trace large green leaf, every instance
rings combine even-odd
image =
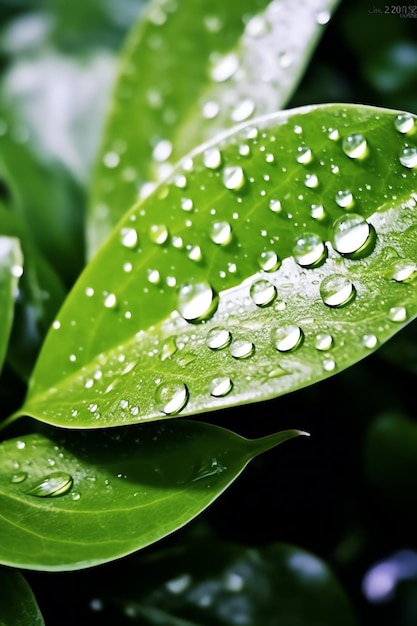
[[[4,568],[0,568],[0,585],[1,589],[0,598],[0,626],[44,626],[44,621],[37,605],[36,601],[30,588],[21,574],[16,571]]]
[[[98,157],[91,198],[88,231],[88,244],[90,253],[96,250],[129,206],[136,201],[140,189],[144,194],[149,188],[147,182],[163,179],[178,159],[200,144],[236,123],[283,108],[296,87],[301,76],[338,0],[242,0],[231,2],[220,0],[183,0],[177,4],[170,0],[152,0],[144,16],[133,29],[122,55],[103,142]]]
[[[50,437],[35,434],[3,442],[0,446],[0,532],[2,539],[0,550],[0,563],[25,568],[51,570],[79,569],[118,558],[154,542],[184,525],[214,501],[240,473],[254,456],[302,433],[298,431],[286,431],[256,440],[245,439],[223,429],[202,423],[177,420],[168,425],[147,424],[141,428],[96,432],[87,431],[63,435],[55,430]]]
[[[13,320],[14,305],[17,292],[18,281],[23,271],[23,258],[20,246],[19,240],[15,238],[2,235],[0,237],[0,371],[2,367],[7,349],[11,329]]]
[[[417,188],[415,118],[411,115],[370,107],[338,104],[296,109],[262,118],[202,147],[179,164],[172,176],[149,197],[131,209],[83,273],[53,325],[36,366],[23,413],[65,427],[105,427],[180,414],[187,415],[278,396],[323,379],[357,362],[378,347],[415,316],[417,309],[415,282],[417,264],[416,213]]]

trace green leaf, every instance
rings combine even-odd
[[[134,623],[139,623],[143,626],[223,626],[227,624],[244,624],[268,626],[279,624],[299,626],[353,626],[356,621],[345,592],[328,566],[315,555],[292,545],[276,543],[257,549],[212,540],[200,539],[184,545],[179,544],[173,549],[140,555],[132,562],[127,575],[120,570],[101,591],[103,599],[103,610],[107,615],[113,606],[118,608],[118,614],[114,618],[119,623]]]
[[[26,581],[20,573],[4,568],[0,568],[0,585],[1,589],[0,600],[0,626],[44,626],[44,621],[38,607],[32,592]]]
[[[164,0],[153,0],[142,18],[133,29],[121,57],[119,72],[113,95],[103,142],[98,157],[91,196],[87,234],[90,255],[98,248],[129,206],[137,200],[139,188],[144,195],[149,188],[146,183],[164,178],[176,162],[195,147],[236,123],[281,109],[293,93],[338,0],[314,0],[307,3],[300,0],[241,0],[234,2],[219,0],[184,0],[179,4]]]
[[[34,371],[26,403],[19,412],[56,425],[76,428],[105,427],[175,415],[188,415],[276,397],[326,378],[362,359],[408,323],[416,314],[417,241],[416,236],[417,164],[414,116],[372,107],[339,104],[295,109],[256,120],[197,150],[178,165],[171,177],[148,198],[132,208],[82,274],[49,333]]]
[[[0,563],[25,568],[48,570],[67,570],[84,568],[121,557],[156,541],[184,525],[214,501],[239,474],[253,457],[289,439],[305,433],[293,429],[256,440],[247,440],[226,430],[202,423],[177,420],[167,425],[149,424],[134,430],[68,433],[54,431],[50,437],[35,434],[3,442],[0,446],[0,532],[2,539],[0,550]]]
[[[13,320],[14,306],[19,277],[23,271],[23,258],[20,246],[19,240],[15,238],[4,236],[0,236],[0,370],[2,368],[8,345]]]

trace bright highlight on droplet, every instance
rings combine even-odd
[[[343,151],[349,158],[354,159],[362,159],[366,156],[367,152],[367,142],[365,138],[362,134],[355,134],[347,136],[343,139],[342,146]]]
[[[73,483],[73,479],[71,475],[65,472],[54,472],[41,479],[26,492],[29,495],[40,497],[50,497],[63,495],[69,492]]]
[[[288,324],[275,328],[273,328],[271,332],[271,340],[274,347],[280,352],[286,352],[294,350],[300,346],[303,338],[303,333],[301,328],[296,325]]]
[[[224,169],[223,174],[223,183],[226,188],[230,190],[236,191],[241,190],[245,183],[245,175],[243,169],[239,166],[229,166]]]
[[[218,377],[213,379],[210,383],[209,389],[210,393],[213,397],[223,397],[227,395],[231,391],[233,384],[230,378],[226,377]]]
[[[353,298],[355,294],[355,288],[349,278],[341,274],[334,274],[324,278],[320,285],[320,294],[324,303],[325,304],[330,307],[339,307],[348,304]]]
[[[230,343],[231,339],[231,335],[230,331],[224,328],[220,327],[213,327],[208,333],[206,338],[206,342],[208,347],[213,350],[217,350],[221,349],[225,347]]]
[[[218,298],[214,293],[213,289],[208,282],[203,281],[199,283],[186,283],[180,287],[178,295],[178,311],[185,320],[189,322],[198,322],[207,319],[213,315],[217,307],[218,302]]]
[[[266,306],[272,303],[275,299],[277,295],[277,291],[275,285],[264,279],[260,279],[253,282],[250,287],[249,293],[251,298],[255,305],[262,307]]]
[[[358,251],[365,246],[370,238],[371,232],[371,228],[368,222],[361,215],[352,213],[343,216],[336,220],[332,228],[332,237],[331,241],[335,250],[341,254],[352,254]]]
[[[155,398],[158,410],[159,410],[167,415],[171,415],[179,413],[186,405],[188,401],[189,395],[187,386],[181,381],[172,381],[168,383],[162,383],[158,386],[155,394]]]
[[[296,239],[293,248],[293,254],[294,258],[298,264],[304,267],[309,267],[316,266],[326,258],[326,250],[325,245],[321,238],[316,233],[306,233]]]

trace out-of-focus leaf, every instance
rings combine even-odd
[[[0,369],[2,368],[7,349],[13,320],[14,306],[18,282],[20,277],[23,272],[23,257],[20,245],[19,240],[14,238],[0,235]]]
[[[97,249],[126,210],[138,197],[139,189],[144,193],[149,189],[147,182],[163,179],[178,159],[197,146],[236,123],[281,109],[295,89],[301,76],[338,0],[242,0],[226,3],[222,0],[183,0],[179,4],[168,0],[155,0],[150,3],[144,16],[134,28],[123,52],[104,137],[93,181],[87,237],[89,255]]]
[[[148,424],[136,430],[66,433],[52,431],[51,436],[31,435],[5,441],[0,446],[0,502],[2,514],[0,520],[0,562],[6,565],[41,570],[67,570],[83,568],[119,558],[154,542],[178,529],[196,516],[218,497],[239,474],[253,457],[285,441],[306,433],[294,430],[286,431],[255,440],[248,440],[226,430],[202,423],[177,420],[167,425]]]
[[[417,119],[410,114],[371,107],[338,104],[296,109],[258,119],[197,150],[179,164],[172,176],[126,215],[81,276],[52,327],[35,368],[26,402],[20,412],[57,425],[78,428],[100,428],[181,414],[188,415],[279,396],[331,376],[370,354],[412,319],[417,311],[415,280],[417,274],[416,231],[417,145],[413,133]]]
[[[31,590],[24,578],[19,572],[4,568],[0,568],[0,586],[1,590],[0,597],[0,626],[44,626],[44,622],[38,606]]]

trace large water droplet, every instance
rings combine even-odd
[[[217,221],[212,224],[210,232],[210,237],[212,241],[218,245],[226,245],[231,242],[232,236],[232,230],[231,226],[228,222],[224,221]]]
[[[227,189],[236,191],[241,190],[245,183],[245,175],[243,169],[239,166],[228,166],[223,171],[223,184]]]
[[[404,114],[399,114],[396,118],[394,122],[395,129],[400,133],[405,134],[411,131],[414,127],[414,122],[415,124],[414,118],[410,113],[406,113]]]
[[[227,395],[231,391],[233,384],[229,377],[218,377],[213,379],[210,383],[209,390],[211,395],[215,397],[223,397]]]
[[[27,472],[20,472],[13,474],[13,476],[11,478],[11,483],[15,484],[19,484],[25,481],[28,476]]]
[[[398,282],[405,282],[411,280],[416,276],[417,270],[417,264],[409,259],[399,259],[393,263],[390,267],[390,278]]]
[[[389,319],[394,322],[402,322],[406,321],[407,317],[407,312],[405,307],[403,306],[395,306],[390,308],[389,313]]]
[[[271,339],[272,343],[277,350],[281,352],[286,352],[294,350],[301,345],[303,338],[303,333],[301,328],[296,325],[288,324],[272,329],[271,332]]]
[[[208,282],[204,281],[199,283],[186,283],[180,287],[178,295],[178,311],[185,320],[189,322],[199,322],[207,319],[213,315],[218,305],[218,298],[215,294],[211,285]]]
[[[354,134],[344,138],[342,144],[342,148],[345,154],[349,157],[353,159],[361,159],[365,157],[367,152],[367,142],[365,138],[362,134]]]
[[[157,388],[155,395],[157,406],[159,410],[167,415],[171,415],[179,413],[184,408],[188,401],[189,396],[187,386],[181,381],[172,381],[168,383],[161,383]]]
[[[350,302],[353,298],[355,294],[355,288],[349,278],[341,274],[334,274],[325,278],[320,285],[320,294],[324,303],[330,307],[340,307]]]
[[[166,242],[168,238],[169,233],[167,227],[163,224],[155,224],[150,227],[149,236],[152,242],[160,245]]]
[[[259,264],[262,269],[267,272],[271,272],[276,270],[280,265],[280,260],[275,252],[271,250],[267,251],[263,251],[260,255],[258,259]]]
[[[371,252],[372,234],[374,232],[369,224],[361,215],[355,214],[347,214],[336,220],[333,225],[332,230],[331,242],[335,250],[341,254],[350,255],[362,250],[367,253]]]
[[[231,333],[227,329],[220,327],[214,327],[209,331],[207,335],[206,342],[208,347],[213,350],[217,350],[221,349],[225,347],[230,344],[231,338]]]
[[[304,267],[313,267],[318,265],[325,260],[327,254],[325,244],[317,234],[313,233],[306,233],[297,238],[293,247],[293,256],[298,264]]]
[[[401,164],[409,169],[413,168],[417,166],[417,147],[405,147],[402,151],[399,158]]]
[[[253,343],[249,341],[245,340],[236,340],[231,343],[230,348],[230,354],[236,359],[242,359],[250,357],[254,352],[255,347]]]
[[[342,208],[350,208],[354,203],[354,199],[352,194],[350,190],[346,189],[345,190],[341,190],[337,191],[335,198],[336,203]]]
[[[204,152],[203,157],[203,162],[205,166],[209,169],[213,169],[213,170],[217,169],[221,166],[222,160],[221,151],[217,148],[209,148]]]
[[[252,300],[257,306],[262,307],[269,305],[273,302],[277,295],[277,291],[275,285],[264,279],[260,279],[255,281],[251,284],[249,292]]]
[[[39,480],[36,484],[31,487],[27,494],[39,497],[49,497],[63,495],[69,492],[72,486],[73,482],[72,476],[65,472],[54,472]]]

